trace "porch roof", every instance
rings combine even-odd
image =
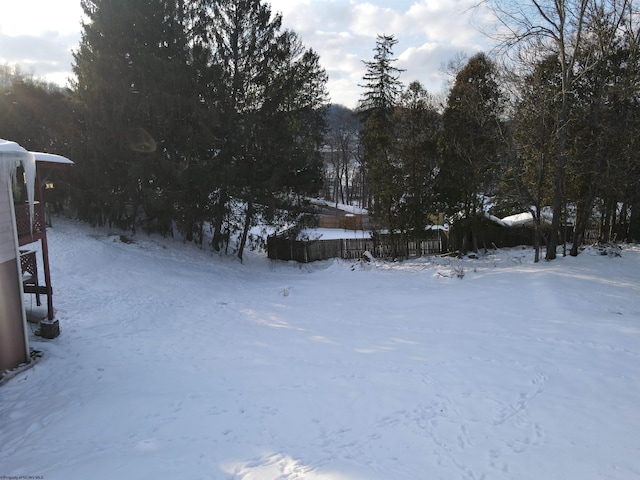
[[[55,154],[40,152],[30,152],[35,158],[37,166],[40,166],[48,168],[61,169],[71,168],[74,164],[74,162],[67,158],[63,156]]]

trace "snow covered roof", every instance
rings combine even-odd
[[[495,216],[488,213],[489,212],[484,212],[484,216],[489,220],[501,226],[507,226],[507,224],[501,219]]]
[[[34,154],[28,151],[15,142],[0,139],[0,181],[6,182],[11,178],[15,177],[16,169],[19,163],[22,163],[26,179],[28,201],[31,209],[31,218],[33,218],[34,188],[36,175],[36,158]]]
[[[51,168],[67,168],[73,166],[74,162],[63,156],[55,154],[40,152],[30,152],[15,142],[2,139],[0,139],[0,178],[5,178],[10,175],[15,175],[15,169],[21,162],[29,179],[31,168],[35,169],[36,163]]]
[[[63,156],[55,154],[40,152],[31,152],[35,157],[37,163],[42,164],[51,167],[70,167],[74,165],[74,162],[67,158]]]
[[[28,160],[32,155],[25,149],[18,144],[14,142],[0,139],[0,161],[4,164],[10,164],[14,167],[20,162],[24,160]]]
[[[502,222],[508,226],[520,226],[529,225],[533,223],[533,216],[531,212],[525,212],[523,213],[517,214],[509,216],[502,218]]]
[[[530,212],[525,212],[508,216],[501,219],[486,212],[481,212],[480,214],[490,221],[498,225],[505,227],[529,226],[533,224],[533,214]],[[464,213],[461,211],[451,217],[450,221],[454,222],[465,217]],[[541,219],[544,221],[549,221],[551,216],[543,214]]]
[[[59,155],[39,152],[30,152],[15,142],[2,139],[0,139],[0,181],[5,182],[15,178],[17,165],[22,164],[26,179],[27,195],[30,208],[31,218],[33,218],[33,209],[35,193],[36,167],[37,163],[52,168],[67,168],[73,165],[73,162],[67,158]]]

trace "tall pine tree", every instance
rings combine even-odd
[[[503,104],[499,87],[496,77],[496,67],[484,53],[478,53],[468,61],[467,65],[459,72],[449,95],[447,105],[443,114],[443,132],[441,148],[443,156],[441,173],[439,182],[446,195],[448,211],[454,213],[461,210],[468,216],[477,212],[482,206],[481,194],[489,193],[499,168]]]
[[[363,162],[369,181],[371,199],[368,205],[375,224],[380,228],[387,228],[393,233],[397,228],[397,209],[403,193],[400,180],[402,173],[396,154],[396,143],[393,120],[393,113],[403,86],[399,79],[402,70],[394,66],[397,60],[393,56],[393,47],[398,43],[393,35],[378,35],[372,61],[365,61],[366,72],[363,78],[365,90],[360,101],[359,109],[365,119],[361,139],[363,146]]]
[[[224,240],[234,233],[239,232],[238,255],[241,259],[248,240],[248,232],[259,210],[269,206],[274,207],[294,194],[318,189],[321,176],[319,148],[324,128],[322,106],[326,97],[326,74],[320,66],[317,54],[304,48],[295,33],[281,30],[282,19],[279,14],[272,15],[270,7],[259,0],[223,0],[210,3],[209,16],[204,34],[210,41],[211,65],[218,72],[214,94],[220,108],[221,144],[216,153],[215,164],[218,181],[215,190],[213,211],[214,247],[221,248]],[[242,201],[245,211],[241,218],[230,215],[238,210],[232,207],[234,201]]]
[[[142,2],[131,2],[124,0],[82,0],[82,6],[87,19],[78,51],[74,53],[77,81],[74,87],[74,98],[79,115],[82,140],[74,157],[78,159],[74,173],[76,189],[74,197],[79,216],[95,224],[109,223],[125,228],[135,228],[139,223],[148,231],[170,232],[177,195],[185,190],[178,180],[190,161],[185,154],[190,134],[189,128],[194,100],[188,60],[188,43],[185,35],[183,2],[179,0],[150,0]]]
[[[441,116],[436,109],[434,100],[418,81],[413,81],[402,94],[394,118],[396,136],[398,144],[397,153],[402,170],[401,179],[404,192],[399,210],[399,223],[402,229],[412,231],[417,236],[422,235],[430,221],[430,215],[435,215],[435,180],[439,168],[438,141],[441,129]]]
[[[493,192],[496,179],[501,172],[501,148],[503,144],[502,125],[503,101],[496,75],[496,66],[484,53],[478,53],[469,60],[467,64],[458,74],[449,95],[447,105],[443,113],[443,130],[441,138],[442,163],[438,177],[438,187],[441,193],[442,203],[449,215],[463,212],[470,232],[479,227],[473,221],[474,215],[484,208],[484,196],[489,195]],[[476,250],[475,237],[471,237],[474,243],[467,246]]]

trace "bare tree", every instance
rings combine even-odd
[[[598,64],[601,53],[597,49],[584,47],[588,43],[601,45],[605,49],[613,45],[613,36],[622,34],[637,40],[637,32],[634,28],[638,22],[638,14],[632,0],[528,0],[524,2],[512,0],[488,0],[482,4],[488,4],[498,20],[496,29],[492,34],[498,41],[498,49],[505,53],[502,57],[511,60],[513,69],[528,71],[542,59],[553,57],[557,58],[559,70],[559,80],[555,103],[559,105],[554,138],[555,150],[550,172],[553,180],[553,191],[551,201],[553,212],[551,230],[549,234],[546,259],[554,260],[559,242],[559,230],[566,198],[566,184],[567,168],[573,147],[572,126],[572,109],[576,101],[576,94],[584,80]],[[604,22],[607,28],[593,28]],[[587,208],[593,201],[587,201]],[[578,237],[574,234],[574,244]],[[577,251],[574,245],[573,254]]]
[[[339,105],[333,105],[328,116],[329,129],[325,139],[326,146],[325,167],[330,167],[331,172],[327,172],[328,180],[326,187],[330,188],[332,200],[336,203],[351,204],[352,198],[358,193],[353,191],[358,142],[358,132],[361,126],[354,111]]]
[[[564,202],[564,189],[566,168],[568,157],[568,125],[570,117],[570,95],[576,80],[575,67],[579,59],[589,4],[595,0],[528,0],[524,2],[511,0],[487,0],[498,21],[498,27],[494,33],[499,42],[499,48],[507,52],[518,52],[525,50],[541,57],[555,54],[559,60],[560,74],[560,81],[557,143],[558,147],[553,170],[554,182],[552,229],[549,236],[546,256],[547,260],[555,259]],[[509,58],[519,58],[518,54]]]

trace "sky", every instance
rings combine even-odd
[[[282,13],[284,27],[296,31],[305,46],[316,51],[329,77],[328,88],[331,102],[354,108],[362,93],[362,78],[365,72],[364,62],[373,59],[377,34],[394,35],[398,41],[394,49],[397,67],[404,70],[400,79],[406,85],[416,79],[433,94],[442,93],[448,79],[443,67],[451,60],[461,55],[469,57],[479,51],[487,51],[491,48],[489,40],[482,32],[490,17],[485,12],[472,8],[478,0],[372,0],[365,2],[357,0],[271,0],[272,11]],[[44,80],[67,86],[72,74],[72,53],[80,42],[82,13],[79,0],[0,0],[0,63],[21,66],[24,71]]]

